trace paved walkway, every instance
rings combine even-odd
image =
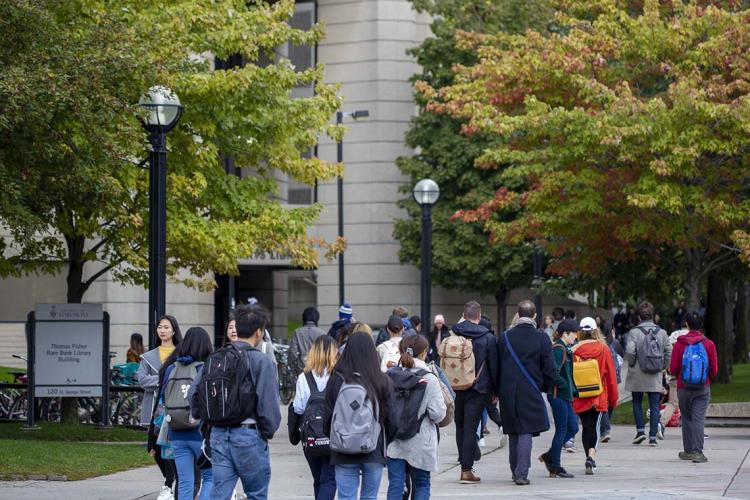
[[[750,499],[750,428],[710,428],[705,452],[709,459],[707,464],[694,464],[678,460],[677,453],[681,448],[679,429],[670,429],[658,448],[630,445],[634,430],[630,427],[614,427],[612,442],[600,445],[597,474],[591,477],[583,475],[583,453],[563,454],[563,464],[576,479],[549,479],[542,465],[534,460],[530,477],[532,484],[526,487],[518,487],[511,483],[506,448],[498,448],[499,438],[496,431],[486,438],[487,443],[482,460],[474,467],[483,479],[482,485],[459,485],[453,428],[441,440],[441,472],[432,477],[432,498],[453,498],[467,495],[471,498],[515,498],[600,499],[617,500],[621,499],[656,500],[679,498],[700,499]],[[70,482],[0,482],[0,500],[35,500],[39,498],[57,498],[97,500],[154,500],[161,483],[155,466],[82,481]],[[284,425],[271,444],[272,467],[271,500],[312,498],[312,483],[306,463],[299,449],[289,444]],[[545,450],[551,438],[551,431],[534,440],[534,457]],[[387,480],[384,473],[380,496],[384,499]]]

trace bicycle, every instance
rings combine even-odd
[[[274,344],[274,353],[277,360],[278,379],[279,387],[279,392],[281,403],[285,405],[294,398],[296,387],[296,381],[293,373],[288,361],[288,352],[289,346],[281,344]]]

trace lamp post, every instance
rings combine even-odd
[[[150,164],[149,173],[149,315],[148,319],[149,331],[149,348],[154,348],[156,341],[156,325],[159,317],[165,314],[166,290],[166,173],[166,134],[175,127],[180,118],[183,108],[174,92],[164,86],[153,86],[140,98],[139,105],[147,111],[142,119],[143,126],[149,133],[149,138],[152,148],[149,159]]]
[[[539,281],[542,277],[542,265],[541,254],[538,247],[535,247],[533,251],[533,278],[537,286],[539,285]],[[534,301],[537,317],[537,324],[541,329],[543,326],[542,299],[541,294],[537,291],[534,296]]]
[[[337,181],[337,197],[338,219],[338,237],[343,238],[344,234],[343,192],[343,177],[339,175]],[[344,255],[341,251],[338,256],[339,292],[339,305],[343,304],[345,300],[344,267]],[[350,117],[354,119],[369,117],[369,110],[356,110],[358,111],[346,112],[338,111],[336,114],[336,121],[337,125],[342,125],[344,117]],[[337,144],[337,163],[343,163],[343,140],[339,140]]]
[[[432,207],[438,200],[440,192],[438,184],[431,179],[422,179],[415,186],[413,192],[414,199],[420,206],[422,210],[421,267],[421,319],[423,325],[429,325],[431,314],[431,278],[432,256],[432,232],[431,211]]]

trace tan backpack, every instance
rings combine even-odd
[[[484,367],[484,362],[480,367],[479,371],[475,373],[475,360],[472,341],[462,336],[452,334],[441,342],[439,351],[441,367],[445,373],[453,389],[457,391],[471,388],[479,377]]]

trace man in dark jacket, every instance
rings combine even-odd
[[[495,382],[499,368],[497,354],[497,338],[485,327],[480,325],[481,313],[481,305],[475,301],[466,302],[464,307],[463,320],[454,326],[452,330],[454,335],[462,336],[471,340],[475,359],[476,382],[468,389],[456,391],[454,420],[456,427],[456,438],[461,468],[460,484],[475,484],[480,482],[481,478],[475,475],[472,470],[475,459],[475,453],[478,449],[477,436],[477,429],[486,405],[497,393]]]
[[[308,353],[315,339],[320,336],[325,335],[325,332],[317,327],[320,316],[318,310],[314,307],[308,307],[303,312],[302,316],[303,322],[303,326],[295,330],[289,349],[289,365],[293,370],[296,378],[303,371]]]
[[[533,302],[524,299],[518,306],[519,321],[515,327],[506,332],[498,342],[500,369],[497,384],[499,388],[500,408],[503,424],[503,432],[509,435],[509,460],[513,480],[518,485],[529,485],[528,474],[530,464],[533,436],[537,436],[550,428],[546,407],[541,392],[546,392],[553,387],[556,372],[549,337],[536,327],[536,311]]]
[[[339,309],[339,319],[332,324],[328,332],[328,335],[334,338],[338,342],[342,333],[345,329],[353,320],[353,310],[351,304],[348,302],[344,302]]]

